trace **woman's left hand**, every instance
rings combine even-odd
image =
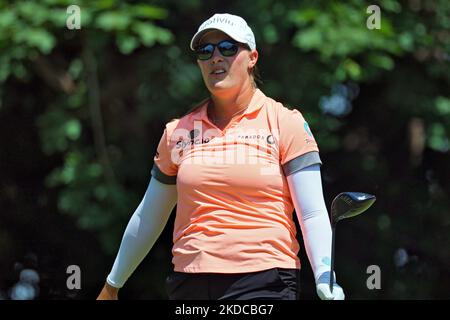
[[[333,291],[331,292],[329,284],[330,278],[330,271],[327,271],[320,275],[320,276],[316,284],[316,291],[318,295],[321,300],[343,300],[345,299],[345,295],[343,289],[335,282],[334,281],[333,287]],[[336,279],[335,276],[334,279]]]

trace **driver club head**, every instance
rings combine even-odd
[[[331,209],[331,223],[333,227],[341,220],[348,218],[353,217],[360,214],[366,210],[375,202],[376,198],[375,196],[370,194],[358,192],[344,192],[339,194],[333,199]]]

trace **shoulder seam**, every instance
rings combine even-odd
[[[208,97],[199,102],[194,104],[187,112],[180,117],[180,119],[187,116],[195,111],[205,104],[210,98]]]

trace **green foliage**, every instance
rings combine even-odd
[[[323,162],[324,187],[328,204],[333,195],[344,190],[359,190],[376,194],[379,199],[368,215],[339,235],[337,271],[348,296],[358,298],[449,298],[440,284],[450,280],[448,269],[450,237],[449,200],[450,73],[449,66],[450,38],[450,2],[444,0],[403,2],[394,0],[378,1],[381,11],[381,29],[369,30],[366,25],[368,4],[363,0],[341,1],[255,1],[251,6],[241,1],[142,1],[75,1],[81,10],[81,29],[68,30],[67,25],[69,0],[0,1],[0,115],[2,151],[7,163],[2,165],[1,204],[13,201],[15,209],[4,209],[14,228],[26,223],[11,213],[41,204],[42,210],[73,221],[81,232],[92,232],[109,260],[105,263],[109,269],[126,224],[144,191],[149,179],[152,160],[165,122],[182,114],[208,94],[195,61],[188,47],[190,39],[202,21],[219,8],[245,17],[255,32],[263,83],[261,87],[266,94],[299,109],[308,121],[318,142]],[[381,292],[370,292],[364,287],[365,267],[371,264],[381,265],[384,282]],[[0,252],[14,252],[6,247],[22,241],[18,232],[16,238],[0,231]],[[157,270],[170,263],[170,231],[161,247],[167,256],[159,257]],[[406,266],[395,265],[394,258],[399,247],[410,253]],[[25,187],[31,180],[38,186],[34,200],[18,197],[31,189]],[[165,297],[163,288],[151,288],[150,297]],[[70,248],[78,247],[72,240],[53,239]],[[356,248],[353,237],[360,236],[361,249]],[[149,271],[140,269],[144,278],[153,279]],[[305,282],[311,281],[312,275],[305,273]],[[26,133],[18,129],[29,123]]]
[[[0,25],[2,29],[0,36],[0,84],[13,77],[26,81],[26,76],[34,71],[30,66],[36,63],[36,58],[40,56],[56,56],[64,52],[64,48],[75,43],[81,49],[84,39],[88,40],[97,56],[93,58],[101,63],[101,57],[108,49],[109,43],[115,43],[122,54],[128,55],[140,47],[152,47],[158,44],[167,45],[173,41],[173,34],[167,29],[156,25],[154,21],[165,19],[167,15],[167,9],[143,3],[133,5],[114,1],[77,2],[81,9],[81,27],[80,31],[66,29],[66,21],[69,16],[66,8],[74,3],[67,1],[48,1],[42,2],[20,1],[0,10]],[[129,200],[135,198],[127,193],[118,182],[105,181],[104,169],[98,161],[99,155],[89,142],[88,132],[82,134],[90,122],[91,112],[87,106],[89,102],[89,91],[86,84],[87,73],[96,71],[88,68],[85,55],[81,54],[66,62],[68,72],[66,76],[77,82],[76,86],[49,104],[45,112],[39,115],[36,121],[41,139],[42,151],[47,155],[59,154],[63,156],[63,164],[50,172],[47,182],[48,188],[63,187],[59,194],[58,207],[59,211],[73,215],[81,228],[96,230],[100,233],[104,232],[107,236],[100,235],[106,252],[113,253],[120,234],[109,235],[109,226],[119,220],[121,216],[128,215],[132,204]],[[51,69],[47,73],[56,71]]]
[[[299,29],[293,39],[293,45],[307,51],[314,51],[318,53],[321,59],[331,67],[334,75],[329,81],[362,80],[369,78],[373,69],[383,68],[388,70],[393,68],[393,60],[388,56],[402,54],[406,47],[400,45],[398,33],[394,32],[393,26],[389,19],[382,19],[381,30],[371,30],[366,27],[366,20],[365,7],[359,2],[347,4],[329,1],[319,1],[312,7],[308,5],[301,6],[289,15],[289,20]],[[358,57],[362,55],[371,57],[363,63]]]
[[[70,1],[46,1],[42,3],[30,1],[19,1],[5,8],[5,3],[0,8],[0,27],[3,31],[0,35],[0,49],[4,49],[2,65],[8,65],[16,63],[21,63],[37,53],[50,54],[56,45],[57,37],[72,32],[65,28],[67,19],[73,14],[64,8],[71,5]],[[173,42],[173,35],[169,30],[156,25],[153,21],[165,19],[168,14],[166,9],[144,3],[134,5],[121,3],[116,1],[79,1],[81,20],[81,28],[88,31],[82,33],[95,33],[99,38],[105,35],[116,39],[116,43],[123,54],[130,54],[137,48],[141,46],[151,47],[158,43],[167,44]],[[0,69],[0,81],[4,80],[13,72],[5,66]],[[21,53],[17,53],[16,48],[22,49]]]

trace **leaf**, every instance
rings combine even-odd
[[[133,36],[125,35],[119,35],[117,38],[117,44],[121,53],[127,55],[134,51],[139,45],[139,42],[137,38]]]
[[[77,58],[70,63],[70,65],[68,71],[72,78],[77,79],[79,78],[83,69],[83,63],[81,59]]]
[[[289,21],[297,25],[298,26],[303,26],[312,21],[320,14],[320,13],[321,12],[314,8],[307,8],[303,9],[300,9],[296,11],[290,11],[287,17]]]
[[[358,63],[351,59],[346,59],[341,65],[338,69],[338,80],[342,81],[346,79],[346,75],[348,75],[350,79],[357,80],[361,77],[362,71],[360,66]],[[345,75],[342,74],[342,71],[344,71]]]
[[[101,13],[96,19],[96,26],[106,31],[118,30],[121,31],[127,29],[131,22],[131,17],[123,12],[113,11],[109,12]]]
[[[157,39],[159,43],[167,45],[168,44],[172,43],[173,39],[173,35],[169,30],[161,28],[158,28],[157,31]]]
[[[18,31],[13,37],[14,42],[21,44],[26,44],[32,47],[38,48],[42,53],[47,54],[52,50],[56,43],[54,36],[45,30],[40,28],[26,28]]]
[[[117,0],[98,0],[94,2],[94,4],[96,9],[103,9],[101,10],[109,9],[113,8],[117,3]]]
[[[81,123],[76,119],[70,119],[65,125],[65,133],[68,138],[72,140],[76,140],[80,137],[81,131]]]
[[[154,45],[155,42],[157,37],[157,30],[155,26],[153,24],[149,23],[136,22],[133,26],[132,29],[139,37],[141,42],[146,46],[150,46]]]
[[[392,12],[397,13],[401,12],[401,5],[398,1],[392,0],[383,0],[380,2],[380,6],[381,10],[391,11]]]
[[[443,116],[448,115],[450,114],[450,99],[446,97],[440,96],[436,98],[435,103],[437,109],[439,114]]]
[[[17,2],[16,9],[20,16],[34,25],[38,25],[39,26],[43,24],[43,22],[47,20],[48,16],[48,11],[46,7],[42,6],[37,3],[29,1],[23,2]]]
[[[276,28],[271,24],[267,24],[264,28],[263,30],[264,38],[269,44],[273,44],[277,42],[278,40],[278,34]]]
[[[298,32],[294,37],[293,42],[293,44],[303,49],[308,50],[313,49],[318,47],[322,44],[323,40],[323,36],[320,30],[316,29],[309,29],[302,32]]]
[[[129,8],[131,14],[136,17],[152,19],[157,20],[165,19],[168,15],[168,11],[165,9],[154,6],[153,6],[146,4],[137,4]]]
[[[428,146],[433,149],[437,151],[444,152],[446,152],[450,150],[450,145],[448,136],[446,135],[446,131],[444,126],[440,123],[433,123],[430,128],[429,130],[428,139]]]
[[[13,10],[10,11],[6,11],[0,12],[0,28],[4,29],[13,26],[17,18]]]
[[[368,57],[370,63],[375,66],[386,70],[390,70],[394,68],[394,62],[392,58],[386,55],[380,54],[372,54]]]
[[[414,42],[414,38],[412,34],[409,32],[404,32],[403,34],[402,32],[398,38],[398,41],[401,48],[408,51],[412,49],[413,47]]]
[[[66,23],[69,16],[67,13],[66,9],[53,8],[49,10],[48,15],[48,21],[54,25],[54,26],[66,28]],[[88,10],[84,10],[82,11],[81,12],[81,20],[86,16],[85,12]],[[83,26],[82,20],[81,22],[82,26]]]
[[[43,0],[43,2],[47,4],[56,6],[56,5],[60,6],[64,6],[66,7],[71,5],[75,3],[74,2],[73,0]]]
[[[148,47],[152,46],[157,42],[164,44],[168,44],[173,41],[173,37],[172,33],[168,30],[156,26],[151,23],[136,22],[132,28],[134,32],[138,35],[140,39],[142,44]]]
[[[42,53],[46,54],[50,53],[56,44],[56,40],[53,35],[42,29],[37,29],[31,32],[30,33],[30,43],[34,44]]]

